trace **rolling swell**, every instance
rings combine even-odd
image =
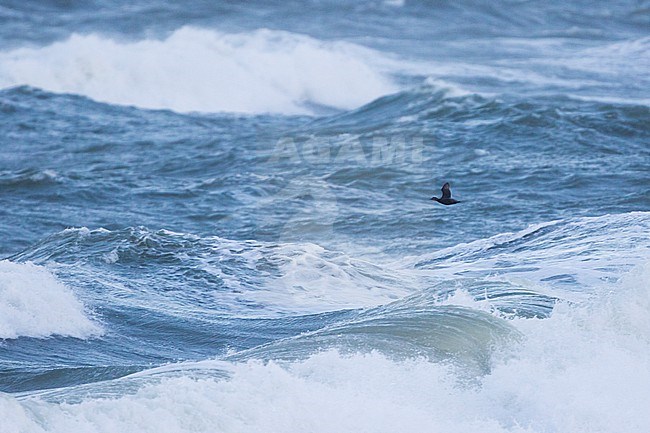
[[[296,361],[310,358],[314,353],[333,349],[349,354],[378,352],[393,359],[417,357],[463,365],[466,371],[490,373],[491,352],[519,337],[508,321],[549,317],[557,302],[575,302],[616,283],[647,246],[637,232],[649,221],[646,212],[570,221],[558,221],[452,248],[418,260],[406,259],[390,264],[375,265],[307,244],[284,245],[233,241],[138,228],[119,231],[76,229],[66,230],[10,258],[14,262],[28,261],[47,266],[89,306],[106,333],[84,342],[86,355],[79,361],[76,347],[80,344],[68,339],[57,340],[60,368],[41,372],[33,366],[21,372],[13,368],[5,373],[14,378],[4,389],[15,391],[110,379],[146,368],[147,363],[162,363],[180,357],[190,360],[237,350],[223,359],[235,362],[253,359]],[[89,369],[74,364],[100,361],[103,366]],[[41,342],[22,343],[22,350],[37,350]],[[611,261],[611,251],[623,250],[629,254]],[[591,249],[586,263],[579,258],[586,248]],[[618,243],[606,242],[617,232]],[[17,350],[9,343],[1,350]],[[573,261],[569,270],[565,264],[568,257]],[[309,301],[317,294],[318,304]]]
[[[514,324],[523,335],[515,351],[501,349],[492,357],[490,370],[477,382],[449,382],[451,366],[418,358],[392,359],[377,352],[347,355],[329,350],[313,354],[304,360],[259,362],[255,360],[230,362],[208,360],[175,364],[128,376],[120,380],[24,395],[20,400],[10,400],[2,394],[2,405],[20,415],[24,426],[34,427],[33,414],[50,417],[59,429],[74,425],[87,431],[96,431],[102,423],[103,413],[117,413],[117,426],[128,426],[135,421],[132,408],[137,407],[137,417],[148,419],[144,429],[161,428],[154,409],[164,407],[181,431],[199,412],[208,426],[218,425],[236,431],[243,426],[255,426],[272,422],[278,432],[287,422],[254,396],[275,396],[273,408],[280,404],[305,409],[292,417],[317,425],[320,418],[313,410],[330,417],[346,408],[350,415],[364,416],[364,426],[369,422],[389,423],[396,416],[410,428],[424,428],[427,422],[446,422],[453,428],[488,428],[492,431],[520,431],[508,423],[532,422],[557,428],[568,421],[597,428],[608,428],[622,421],[615,410],[602,417],[589,416],[590,409],[615,404],[636,410],[647,390],[641,386],[647,372],[642,368],[647,340],[643,330],[644,320],[631,307],[647,301],[647,286],[640,285],[648,268],[641,268],[625,279],[608,303],[577,306],[564,303],[549,320],[515,319]],[[516,412],[513,419],[493,407],[495,397],[509,401],[527,402],[540,412],[532,414]],[[560,399],[562,407],[577,396],[584,398],[587,408],[573,413],[548,407],[548,398]],[[612,380],[610,368],[622,359],[641,368],[619,371]],[[213,413],[212,404],[229,404],[245,416],[244,420],[228,411]],[[594,391],[604,387],[608,391],[605,400],[588,400]],[[597,383],[580,381],[575,375],[579,373],[598,378]],[[192,415],[178,409],[192,403]],[[65,414],[59,411],[60,401],[68,401]],[[334,328],[334,332],[346,340],[345,331]],[[373,395],[372,405],[364,403],[369,392]],[[475,418],[467,421],[467,411],[471,411]],[[390,431],[378,424],[375,431]],[[390,407],[390,418],[381,415]],[[111,397],[89,399],[88,395]],[[569,348],[565,343],[569,336],[572,343]],[[384,329],[379,335],[386,336],[389,330]],[[399,332],[411,331],[408,326]]]

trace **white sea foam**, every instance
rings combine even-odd
[[[636,104],[648,105],[647,82],[647,71],[650,66],[650,36],[603,44],[592,40],[587,47],[577,46],[573,38],[507,38],[476,40],[475,44],[484,44],[486,49],[492,50],[497,41],[499,55],[511,57],[513,61],[489,62],[468,62],[465,58],[407,62],[400,68],[401,72],[416,75],[431,75],[430,80],[438,86],[445,87],[444,83],[462,82],[464,88],[459,92],[476,93],[491,98],[500,94],[503,88],[511,92],[513,85],[521,84],[542,91],[563,89],[565,95],[573,98],[607,103]],[[500,83],[498,88],[476,84],[481,81],[478,77],[487,77],[491,83]],[[623,88],[631,85],[636,87],[637,91]]]
[[[43,267],[28,263],[15,263],[8,261],[0,261],[0,339],[11,339],[23,336],[43,338],[54,335],[70,336],[80,338],[84,338],[101,333],[101,328],[87,317],[84,311],[84,306],[75,296],[72,291],[56,279],[48,270]]]
[[[574,297],[589,296],[594,288],[606,282],[613,283],[626,271],[635,266],[641,265],[647,258],[647,237],[640,235],[650,230],[650,212],[631,212],[630,213],[552,221],[534,225],[515,233],[502,233],[492,237],[458,245],[415,257],[406,257],[391,265],[396,268],[410,269],[416,267],[415,274],[424,275],[428,273],[438,278],[456,279],[460,276],[503,279],[542,291],[543,286],[553,287],[550,293],[568,299]],[[573,279],[568,293],[553,282],[564,279]]]
[[[174,377],[160,378],[160,371],[150,376],[155,379],[138,391],[110,399],[85,398],[79,403],[57,403],[37,396],[21,400],[0,393],[0,415],[8,432],[112,432],[133,431],[162,433],[218,431],[313,432],[501,432],[642,432],[650,430],[650,415],[646,407],[650,397],[650,327],[650,268],[650,264],[634,271],[623,280],[617,291],[586,305],[561,304],[550,319],[517,319],[512,322],[525,337],[494,357],[491,372],[472,383],[460,382],[453,367],[417,359],[394,361],[378,353],[345,355],[332,350],[316,354],[306,360],[284,364],[253,361],[226,365],[227,374],[223,376],[224,362],[214,365],[216,379],[206,379],[205,373],[210,370],[210,362],[194,363],[179,377],[184,368],[176,368]],[[191,374],[198,368],[204,370],[199,379]]]
[[[384,0],[384,4],[388,6],[395,7],[403,7],[405,4],[405,0]]]
[[[227,306],[228,313],[265,317],[287,314],[310,314],[347,309],[370,307],[389,303],[397,299],[411,294],[416,283],[407,272],[384,268],[339,252],[327,250],[315,244],[307,243],[255,244],[253,249],[243,251],[243,243],[220,239],[218,251],[222,259],[235,257],[246,262],[246,268],[257,269],[271,263],[278,267],[278,274],[266,274],[246,282],[235,276],[225,273],[214,264],[206,263],[202,266],[203,270],[221,278],[232,291],[231,295],[219,294],[219,306]],[[259,311],[250,311],[250,303],[263,306]],[[169,302],[165,308],[169,309]]]
[[[154,288],[133,296],[124,280],[102,278],[100,284],[109,284],[103,296],[113,296],[111,303],[139,303],[142,308],[153,309],[183,316],[195,314],[206,316],[221,314],[250,317],[276,317],[288,314],[313,314],[344,309],[368,308],[387,304],[410,295],[424,292],[433,295],[432,287],[464,288],[467,281],[477,278],[520,286],[537,293],[576,301],[592,295],[593,288],[605,283],[613,286],[621,275],[646,257],[647,239],[640,235],[650,230],[650,212],[632,212],[624,214],[553,221],[534,225],[515,233],[506,233],[413,257],[406,257],[394,262],[372,262],[356,249],[356,254],[327,249],[309,242],[266,242],[231,240],[217,237],[201,238],[187,234],[165,231],[166,236],[175,236],[178,241],[190,239],[207,247],[192,266],[221,280],[226,290],[215,291],[214,298],[206,298],[193,290],[175,291],[157,290],[157,285],[146,277],[138,282],[139,286]],[[100,257],[106,263],[115,263],[119,258],[119,249],[112,248]],[[465,305],[460,293],[452,299],[454,304]]]
[[[355,44],[340,42],[325,42],[305,36],[281,31],[261,30],[246,33],[230,34],[204,29],[185,27],[176,31],[164,40],[117,41],[97,34],[84,35],[74,34],[66,40],[39,48],[22,48],[0,53],[0,87],[28,85],[55,92],[80,94],[104,102],[158,109],[170,109],[178,111],[311,114],[310,106],[323,106],[345,109],[354,108],[397,89],[382,70],[382,54]]]
[[[630,39],[612,43],[600,45],[582,50],[578,55],[569,58],[553,59],[564,66],[568,66],[580,70],[590,72],[598,71],[599,72],[619,76],[623,74],[638,74],[640,77],[647,78],[647,72],[650,67],[650,36],[637,39]]]
[[[279,249],[279,255],[284,262],[281,268],[282,276],[266,282],[268,290],[260,291],[253,294],[255,300],[265,305],[273,305],[279,311],[310,313],[343,309],[369,307],[388,303],[412,293],[412,282],[407,273],[384,269],[378,266],[362,260],[355,259],[345,254],[329,252],[314,244],[284,244]]]

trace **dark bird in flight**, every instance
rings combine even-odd
[[[458,203],[460,203],[460,201],[451,198],[451,194],[450,185],[447,181],[442,187],[441,189],[442,193],[442,197],[441,198],[435,197],[435,196],[430,199],[434,200],[444,205],[452,205]]]

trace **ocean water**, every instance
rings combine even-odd
[[[390,0],[278,2],[72,0],[10,1],[0,3],[0,433],[65,432],[464,432],[649,432],[650,428],[650,5],[649,1],[478,1]],[[460,204],[445,207],[429,200],[447,180]]]

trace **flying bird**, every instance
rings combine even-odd
[[[452,205],[461,202],[452,198],[451,199],[451,194],[450,185],[447,181],[442,187],[441,189],[442,193],[442,197],[439,198],[434,196],[430,200],[434,200],[444,205]]]

